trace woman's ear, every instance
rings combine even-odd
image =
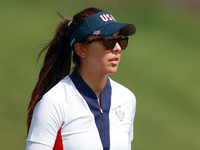
[[[75,49],[76,53],[80,56],[78,57],[85,58],[86,56],[86,52],[84,46],[80,43],[76,43],[75,45]]]

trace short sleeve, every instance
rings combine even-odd
[[[52,147],[45,145],[33,142],[27,142],[26,146],[26,150],[52,150]]]
[[[63,117],[62,114],[62,104],[59,103],[58,100],[51,95],[50,94],[46,94],[36,106],[34,111],[32,120],[27,139],[27,142],[32,142],[39,143],[53,147],[54,145],[58,130],[59,130],[62,124]]]
[[[131,104],[132,108],[132,116],[131,123],[129,131],[129,136],[128,134],[129,138],[129,142],[130,144],[134,137],[134,123],[136,108],[136,99],[134,95],[132,99],[131,98],[131,102],[132,106]]]

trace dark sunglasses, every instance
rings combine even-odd
[[[119,38],[116,38],[112,36],[108,36],[101,38],[93,39],[90,41],[88,41],[88,43],[92,43],[94,41],[103,41],[104,47],[106,50],[113,50],[114,46],[115,48],[116,42],[116,41],[118,42],[122,50],[123,50],[127,47],[128,43],[128,37],[126,36],[122,36],[124,35],[120,36]]]

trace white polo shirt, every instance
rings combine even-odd
[[[132,92],[123,86],[108,78],[106,85],[101,94],[101,106],[103,113],[100,112],[100,110],[96,95],[93,91],[84,81],[81,77],[78,72],[74,72],[71,76],[67,76],[46,93],[36,106],[33,115],[29,132],[27,139],[27,142],[33,142],[49,146],[57,150],[128,150],[133,137],[133,127],[136,105],[136,99]]]

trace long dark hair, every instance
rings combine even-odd
[[[53,39],[43,48],[39,54],[38,59],[39,59],[42,53],[46,50],[47,50],[45,57],[44,62],[39,75],[39,78],[34,89],[33,89],[30,102],[28,108],[27,115],[28,113],[27,120],[27,134],[28,132],[30,127],[31,121],[35,107],[36,105],[47,91],[48,91],[62,79],[70,73],[71,65],[72,51],[70,47],[69,38],[79,25],[81,25],[86,19],[95,14],[102,11],[102,10],[95,8],[89,8],[80,12],[74,16],[72,22],[68,25],[71,20],[64,17],[59,14],[62,17],[64,21],[59,24],[57,28],[56,33]],[[73,61],[75,64],[76,68],[79,68],[80,64],[80,60],[78,55],[74,51],[73,56]]]

